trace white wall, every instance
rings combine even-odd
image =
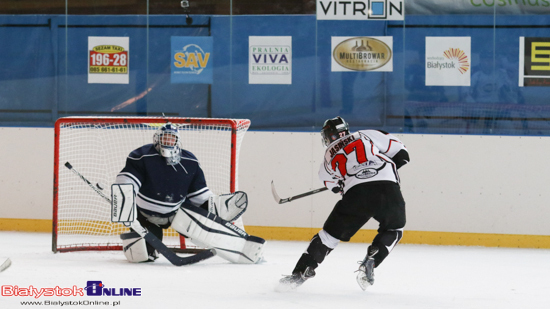
[[[550,137],[460,136],[456,135],[396,135],[406,144],[411,156],[411,163],[401,168],[402,189],[407,205],[407,230],[511,234],[550,235],[550,226],[546,221],[550,216],[548,185],[550,181],[550,165],[546,164],[546,148],[550,141]],[[244,139],[240,161],[239,189],[248,192],[250,201],[249,209],[244,216],[245,225],[300,227],[321,227],[339,196],[328,191],[281,205],[277,204],[272,197],[270,182],[274,180],[279,196],[286,197],[323,186],[317,179],[317,171],[324,152],[318,133],[248,132]],[[0,128],[0,140],[4,143],[0,153],[0,218],[52,219],[53,160],[54,136],[52,128]],[[365,228],[376,229],[375,221],[368,223]]]
[[[52,219],[53,186],[54,128],[18,128],[0,127],[0,140],[3,145],[0,149],[0,218],[47,219]]]
[[[412,161],[400,169],[402,191],[407,204],[407,230],[511,234],[550,235],[550,225],[546,222],[550,215],[549,189],[550,181],[550,167],[545,150],[550,141],[548,137],[463,136],[458,135],[395,135],[406,144]],[[324,153],[319,133],[278,133],[248,132],[243,143],[240,164],[240,189],[249,193],[250,206],[243,220],[249,225],[303,227],[321,227],[339,196],[328,191],[281,205],[277,204],[271,196],[270,181],[274,180],[279,195],[283,198],[321,187],[322,183],[317,178],[317,172]],[[378,226],[374,221],[368,223],[366,228],[374,229]]]

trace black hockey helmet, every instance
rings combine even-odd
[[[339,116],[338,117],[326,120],[321,131],[322,138],[326,147],[336,140],[342,137],[350,134],[349,130],[349,126],[347,122]]]

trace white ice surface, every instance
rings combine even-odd
[[[101,281],[106,288],[141,288],[142,296],[86,296],[71,297],[55,296],[38,298],[17,296],[0,296],[0,308],[54,308],[62,305],[37,306],[21,305],[21,301],[109,301],[111,305],[69,305],[65,303],[64,307],[109,308],[116,301],[120,302],[119,308],[145,309],[162,308],[225,308],[246,309],[269,308],[279,309],[300,308],[354,309],[367,308],[385,309],[408,308],[420,309],[437,308],[478,308],[482,309],[495,308],[550,308],[550,250],[414,245],[398,245],[382,265],[375,270],[376,283],[364,292],[356,284],[354,271],[366,252],[367,244],[341,243],[317,269],[317,275],[295,291],[280,293],[274,289],[281,275],[290,273],[299,257],[307,246],[307,242],[268,241],[265,248],[266,262],[256,265],[233,265],[218,257],[191,266],[175,267],[162,257],[154,263],[138,264],[128,263],[121,252],[77,252],[52,254],[51,249],[51,235],[42,233],[0,232],[0,255],[12,259],[12,266],[0,274],[0,287],[10,286],[44,288],[86,287],[86,281]]]

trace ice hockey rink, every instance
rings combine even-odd
[[[375,272],[376,284],[362,292],[355,280],[356,262],[364,257],[367,245],[356,243],[340,243],[317,270],[317,276],[296,290],[284,294],[274,290],[282,274],[289,274],[298,258],[307,246],[307,242],[268,241],[265,248],[265,262],[254,265],[235,265],[217,257],[189,266],[175,267],[162,257],[153,263],[137,264],[128,263],[121,252],[77,252],[52,254],[51,249],[51,235],[44,233],[0,232],[0,256],[11,258],[12,266],[0,273],[0,284],[3,294],[0,298],[0,308],[80,307],[103,308],[111,307],[126,308],[233,308],[246,309],[269,308],[370,308],[385,309],[408,308],[420,309],[435,308],[531,308],[550,308],[550,250],[418,245],[401,244],[397,246],[389,257]],[[101,281],[103,285],[119,294],[122,289],[139,289],[141,296],[87,296],[84,290],[84,296],[44,296],[37,298],[26,296],[6,296],[6,289],[25,288],[85,288],[88,281]]]

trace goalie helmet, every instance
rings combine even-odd
[[[331,119],[326,120],[321,131],[322,138],[325,146],[329,145],[336,140],[340,138],[350,134],[349,130],[349,126],[347,122],[342,118],[338,116],[338,117]]]
[[[153,137],[153,144],[155,148],[161,156],[165,158],[168,164],[173,165],[179,163],[180,159],[180,149],[179,145],[180,141],[179,131],[175,125],[169,122],[168,122],[156,131]]]

